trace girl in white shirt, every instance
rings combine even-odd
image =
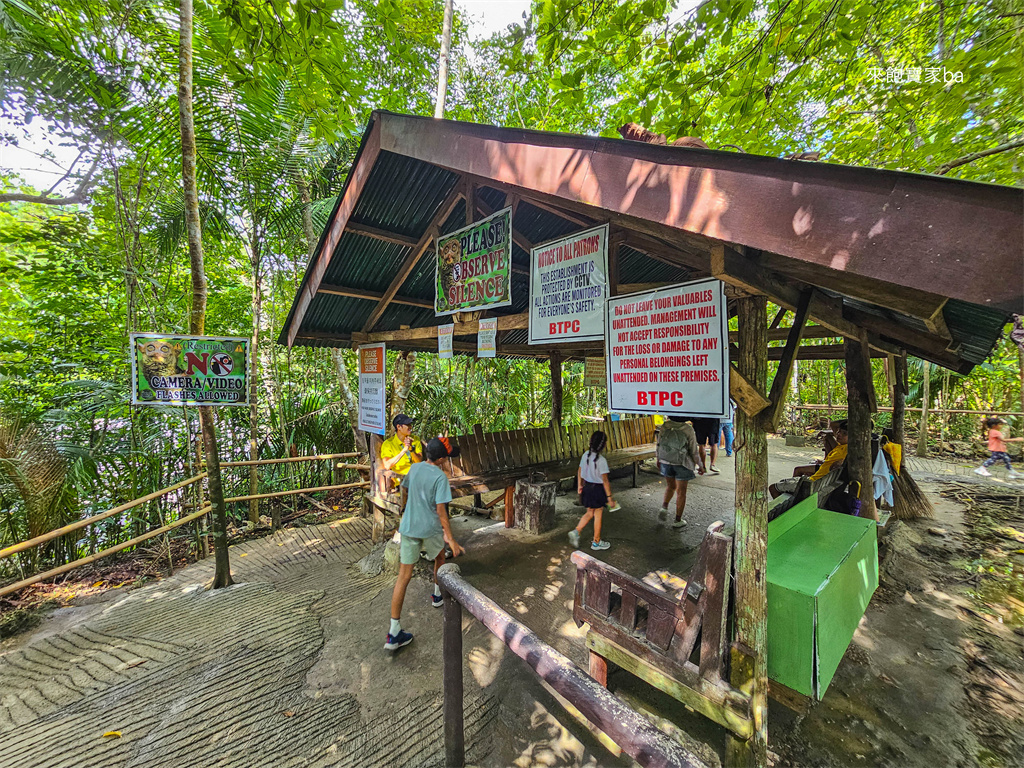
[[[575,529],[569,532],[569,540],[573,547],[578,548],[580,543],[580,532],[594,519],[594,537],[591,546],[591,550],[605,550],[611,547],[609,543],[601,539],[602,516],[604,505],[615,506],[608,477],[609,468],[606,460],[601,454],[607,443],[606,434],[602,431],[595,431],[591,438],[588,451],[582,456],[577,474],[577,483],[582,503],[587,509]]]

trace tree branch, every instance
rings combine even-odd
[[[1021,147],[1024,147],[1024,136],[1020,136],[1010,141],[992,148],[966,155],[939,166],[934,172],[939,175],[944,175],[954,168],[973,162],[982,158]]]
[[[50,197],[48,192],[42,195],[32,195],[21,193],[0,193],[0,203],[13,202],[26,202],[46,205],[59,206],[78,204],[87,202],[89,198],[89,190],[92,185],[95,172],[100,160],[100,154],[98,153],[87,173],[73,193],[67,197],[59,198]]]

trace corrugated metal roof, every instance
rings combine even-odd
[[[404,154],[379,150],[348,220],[409,238],[420,238],[459,180],[457,173]],[[388,289],[412,248],[343,230],[323,275],[316,284],[330,284],[380,293]],[[315,293],[304,311],[296,343],[313,346],[332,346],[337,340],[363,328],[374,309],[376,301]],[[968,363],[979,364],[990,354],[1006,321],[1005,311],[951,299],[945,305],[944,316],[959,357]],[[686,267],[670,265],[625,245],[619,251],[619,281],[624,284],[681,282],[695,277]],[[521,198],[514,217],[516,231],[536,246],[586,228]],[[443,323],[449,318],[436,318],[431,309],[392,303],[374,327],[379,330],[391,330],[403,325],[418,327]],[[434,258],[430,248],[398,291],[399,295],[432,302],[434,290]],[[930,333],[922,321],[844,296],[848,305],[921,333]],[[512,273],[512,306],[496,310],[496,314],[518,313],[527,310],[529,285],[527,274]],[[505,191],[482,184],[474,194],[495,211],[508,205]],[[442,233],[460,230],[466,219],[465,205],[460,201],[439,228]],[[551,146],[584,141],[585,137],[540,134]],[[513,265],[528,268],[530,255],[517,244],[513,244]],[[526,330],[509,332],[502,338],[509,343],[526,342]],[[635,147],[638,156],[660,157],[659,151],[645,145]],[[352,180],[351,176],[329,220],[335,222]],[[728,163],[765,163],[773,158],[729,158]],[[725,162],[714,153],[698,153],[702,163]],[[363,157],[372,125],[366,131],[356,163]],[[833,173],[833,169],[810,168],[807,174]],[[317,248],[318,259],[328,236],[326,229]],[[298,305],[298,298],[284,326],[289,328]],[[308,269],[300,290],[307,290],[311,273]],[[609,151],[621,152],[622,145],[612,142]],[[791,165],[779,166],[790,175],[796,172]],[[332,336],[328,339],[309,337],[309,333]],[[288,332],[284,330],[279,341],[287,344]],[[858,173],[877,173],[871,169],[859,169]]]

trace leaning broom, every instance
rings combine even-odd
[[[910,473],[906,463],[903,459],[901,446],[898,457],[894,457],[888,450],[884,452],[892,479],[894,502],[892,512],[896,518],[903,521],[934,517],[934,511],[930,502]],[[894,467],[897,460],[901,463],[899,470],[895,471]]]

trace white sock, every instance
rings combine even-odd
[[[401,630],[400,619],[396,619],[392,618],[390,621],[390,630],[389,635],[396,636]]]
[[[434,595],[440,597],[441,593],[439,585],[435,583],[434,588]]]

